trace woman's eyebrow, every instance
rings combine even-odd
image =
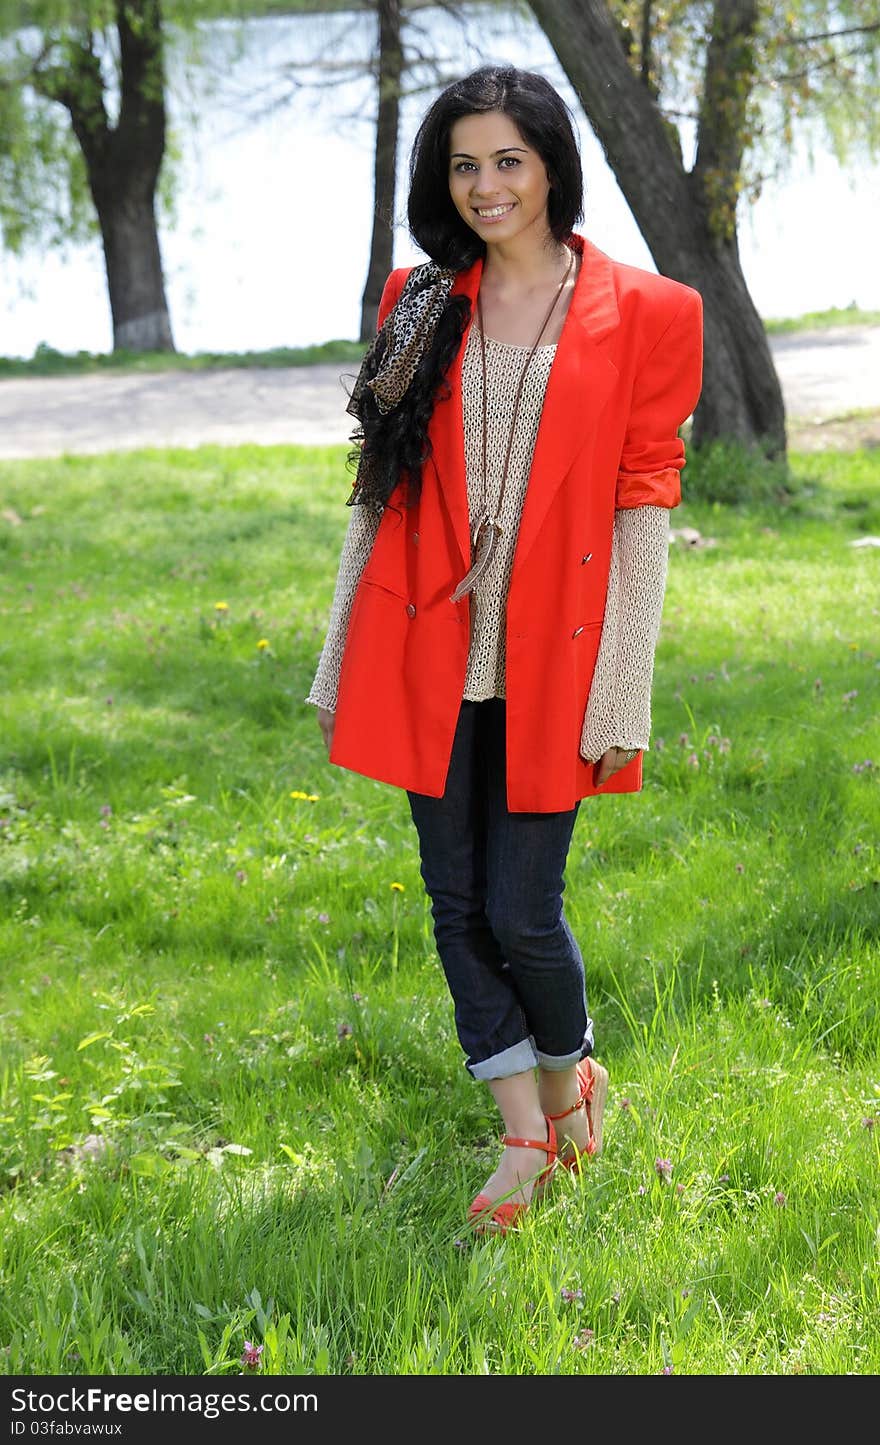
[[[496,156],[515,151],[519,151],[526,154],[525,148],[512,146],[501,148],[490,154]],[[473,160],[477,158],[467,153],[460,152],[452,153],[451,158],[463,158]]]

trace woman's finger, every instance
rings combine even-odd
[[[623,768],[627,761],[627,753],[623,750],[612,747],[603,754],[599,762],[597,776],[597,785],[601,786]]]

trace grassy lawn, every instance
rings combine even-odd
[[[880,919],[880,552],[850,543],[880,530],[880,451],[795,457],[800,492],[785,508],[684,506],[673,519],[713,545],[674,548],[655,682],[654,740],[641,795],[584,802],[570,853],[565,907],[584,952],[599,1055],[612,1072],[605,1154],[581,1178],[560,1178],[518,1237],[471,1241],[463,1224],[468,1202],[495,1165],[499,1127],[487,1092],[465,1073],[434,943],[405,793],[329,766],[307,693],[323,635],[350,486],[341,450],[241,447],[0,464],[0,1117],[0,1371],[24,1374],[237,1374],[245,1338],[263,1343],[264,1374],[340,1374],[873,1374],[880,1369],[878,1230]]]

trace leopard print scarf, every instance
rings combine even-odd
[[[356,479],[348,505],[352,505],[363,489],[370,463],[369,452],[363,449],[364,425],[371,402],[383,416],[402,403],[413,380],[420,361],[431,345],[438,324],[448,302],[457,272],[439,266],[433,261],[412,268],[395,304],[366,353],[356,380],[346,410],[360,423],[350,438],[360,449]]]

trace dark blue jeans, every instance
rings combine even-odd
[[[472,1077],[485,1080],[506,1077],[536,1067],[563,1070],[593,1052],[593,1027],[587,1011],[583,959],[563,912],[564,871],[579,804],[569,811],[549,813],[509,813],[506,798],[506,704],[502,698],[478,702],[463,700],[455,735],[446,787],[442,799],[408,791],[411,812],[419,837],[422,876],[431,903],[437,949],[454,1003],[457,1033]]]

